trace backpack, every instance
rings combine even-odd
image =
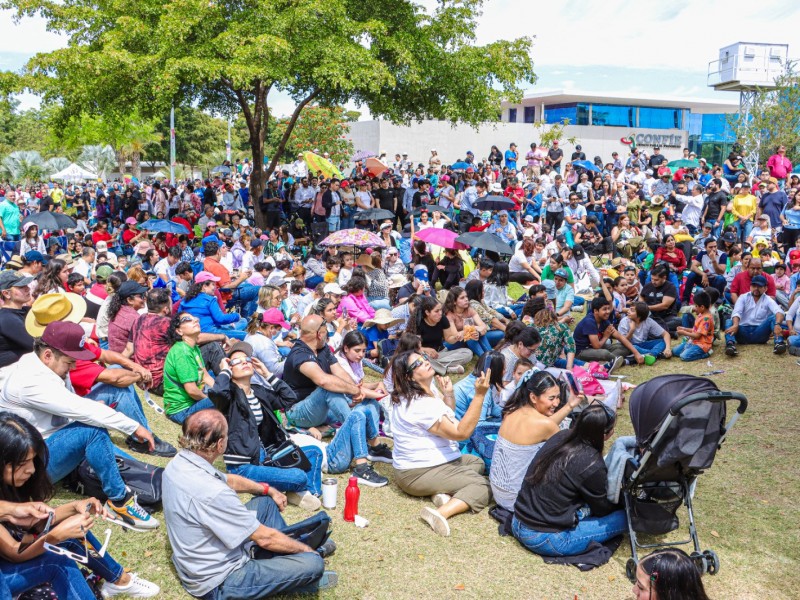
[[[121,476],[126,485],[133,493],[137,495],[139,504],[147,510],[154,510],[160,505],[162,497],[162,479],[164,468],[144,463],[135,459],[116,456],[115,459]],[[103,490],[101,481],[92,467],[85,459],[65,480],[65,486],[73,492],[90,497],[95,497],[104,502],[107,498]]]

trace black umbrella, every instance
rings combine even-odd
[[[33,223],[41,230],[55,231],[54,230],[77,228],[77,222],[69,216],[62,213],[58,213],[49,211],[40,211],[42,212],[33,213],[24,219],[21,224],[23,226],[28,223]]]
[[[354,214],[354,220],[374,220],[393,219],[395,218],[395,214],[385,209],[377,208],[372,208],[361,211]]]
[[[465,233],[457,237],[455,241],[460,242],[474,248],[495,252],[499,254],[510,255],[514,253],[513,249],[497,235],[484,231],[479,232],[471,232]]]
[[[448,209],[439,205],[433,204],[432,205],[428,205],[418,208],[413,211],[413,216],[419,216],[424,207],[430,214],[436,211],[446,213]]]
[[[210,170],[211,173],[230,174],[232,171],[230,167],[225,165],[220,165],[215,167]]]
[[[476,209],[481,210],[497,211],[502,210],[514,210],[516,205],[513,201],[503,196],[497,195],[490,195],[476,201],[473,205]]]

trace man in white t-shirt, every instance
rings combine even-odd
[[[154,268],[155,273],[166,283],[168,283],[176,279],[176,275],[175,270],[177,265],[181,258],[182,252],[180,248],[176,246],[170,248],[166,257],[157,262]]]
[[[82,256],[73,264],[73,272],[82,275],[87,286],[92,284],[92,268],[95,258],[95,250],[90,247],[85,247],[82,252]]]

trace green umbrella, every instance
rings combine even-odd
[[[699,168],[700,164],[698,160],[694,159],[679,159],[668,163],[668,166],[673,169],[688,168]]]

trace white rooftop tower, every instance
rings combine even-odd
[[[759,93],[770,91],[776,88],[776,80],[787,72],[789,65],[788,44],[778,44],[743,42],[738,42],[720,49],[718,59],[710,62],[708,68],[707,85],[718,91],[735,91],[740,93],[740,122],[745,129],[749,126],[749,114],[753,107]],[[759,148],[757,143],[754,147],[746,148],[743,157],[745,165],[750,173],[755,173],[758,164]]]

